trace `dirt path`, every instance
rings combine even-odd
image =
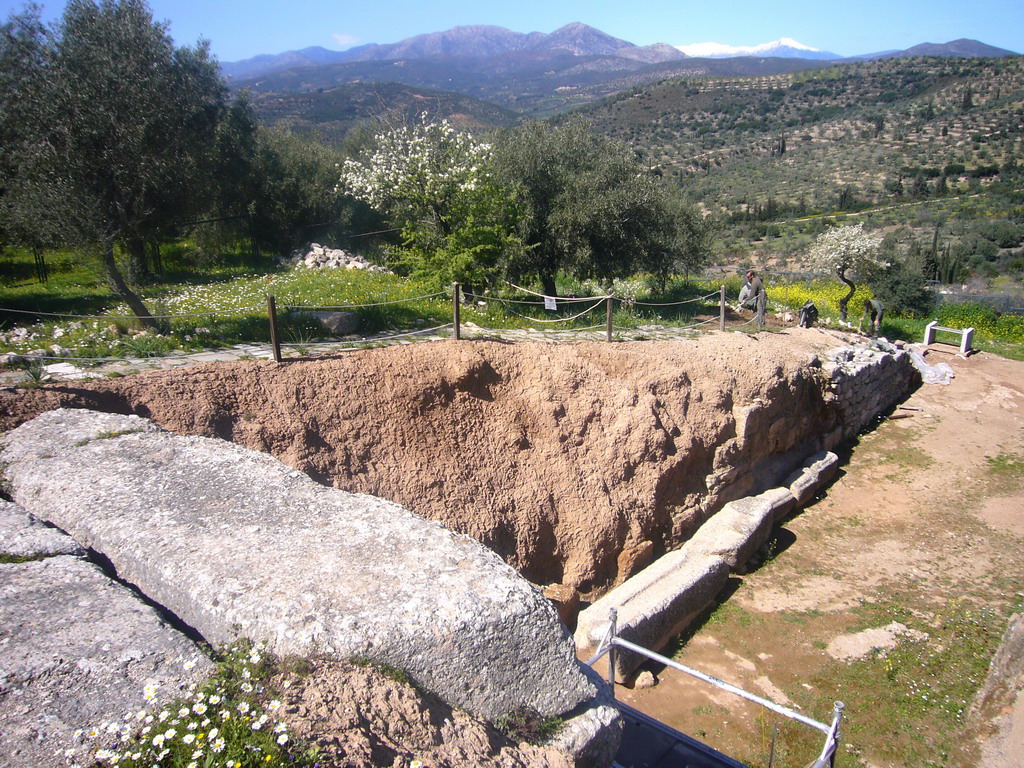
[[[949,362],[958,374],[949,386],[923,385],[891,419],[861,438],[848,457],[843,474],[821,500],[784,524],[772,560],[733,585],[734,593],[698,629],[676,656],[680,661],[828,722],[835,698],[848,706],[840,766],[1024,766],[1024,695],[1020,678],[998,687],[999,694],[978,713],[970,713],[971,699],[985,678],[991,653],[1000,641],[1008,612],[1021,609],[1024,568],[1024,364],[981,353],[966,360],[934,350],[928,360]],[[676,673],[656,670],[660,681],[655,688],[622,692],[624,700],[752,765],[804,766],[814,758],[822,743],[815,731],[779,723],[772,747],[776,716]]]

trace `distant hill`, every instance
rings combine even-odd
[[[260,121],[270,125],[285,124],[302,133],[317,133],[325,143],[339,144],[352,126],[365,121],[378,120],[399,124],[415,122],[425,112],[431,120],[445,119],[459,127],[476,128],[502,127],[515,124],[522,116],[496,105],[451,92],[426,90],[391,82],[379,83],[351,83],[307,92],[259,93],[251,95],[252,106]]]
[[[858,60],[888,59],[895,58],[908,58],[920,56],[931,56],[961,58],[999,58],[1009,56],[1020,55],[1015,52],[999,48],[971,39],[960,39],[941,44],[923,43],[904,50],[893,50],[860,55],[846,59],[851,61]]]
[[[221,73],[229,80],[249,79],[271,73],[297,68],[321,66],[343,60],[346,56],[346,52],[334,51],[317,46],[313,46],[295,51],[290,51],[280,54],[264,54],[240,61],[220,63]]]
[[[709,209],[733,213],[774,200],[777,206],[791,205],[808,210],[830,210],[845,190],[845,200],[882,201],[899,194],[917,200],[925,189],[934,190],[939,178],[948,175],[947,187],[995,177],[1005,164],[1024,160],[1024,58],[915,58],[884,59],[763,77],[729,77],[680,78],[642,85],[579,108],[600,133],[625,141],[638,152],[653,171],[678,181]]]
[[[1012,51],[995,47],[970,39],[960,39],[941,44],[925,43],[914,46],[898,53],[893,56],[902,58],[918,56],[933,56],[966,58],[985,57],[991,57],[996,58],[1017,55]]]

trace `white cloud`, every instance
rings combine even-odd
[[[348,34],[333,34],[331,36],[336,45],[342,48],[350,47],[359,42],[359,38]]]

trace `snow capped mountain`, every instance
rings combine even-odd
[[[690,57],[715,58],[725,58],[743,56],[798,58],[809,59],[839,59],[839,55],[805,45],[793,39],[783,37],[778,40],[754,46],[732,46],[711,42],[675,46],[681,51]]]

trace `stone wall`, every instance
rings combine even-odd
[[[624,639],[656,651],[681,632],[714,602],[732,572],[742,573],[753,556],[771,538],[774,526],[794,511],[804,507],[833,480],[840,464],[837,455],[827,450],[813,455],[767,490],[726,503],[679,548],[668,553],[597,600],[578,615],[575,636],[579,654],[586,659],[595,653],[607,631],[612,609],[617,613],[617,634]],[[820,365],[829,378],[829,404],[838,411],[837,426],[819,442],[830,449],[851,438],[907,396],[920,381],[907,352],[882,340],[830,351]],[[618,650],[613,673],[619,680],[627,677],[646,660],[637,653]],[[757,490],[752,473],[734,487]]]

